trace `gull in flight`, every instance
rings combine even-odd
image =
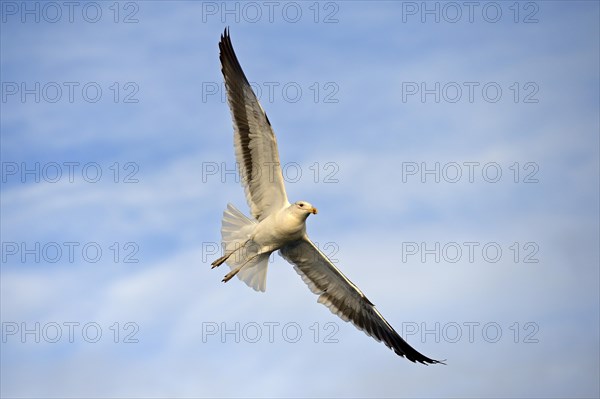
[[[313,293],[318,294],[318,302],[323,304],[345,321],[349,321],[377,341],[381,341],[398,355],[411,361],[426,364],[444,363],[423,355],[413,348],[395,331],[358,287],[342,274],[309,238],[306,232],[306,221],[309,215],[317,213],[317,209],[307,201],[300,201],[290,204],[285,190],[276,139],[268,118],[251,87],[234,52],[228,30],[224,30],[219,45],[221,66],[234,126],[234,146],[247,201],[253,218],[249,218],[229,203],[224,212],[221,231],[224,248],[224,255],[212,263],[212,269],[225,263],[232,269],[223,279],[224,283],[236,276],[250,287],[258,291],[265,291],[268,260],[271,253],[278,250],[281,256],[291,263]]]

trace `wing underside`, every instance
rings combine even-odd
[[[229,106],[231,111],[234,127],[234,144],[237,161],[239,165],[241,179],[252,215],[259,221],[263,219],[272,211],[288,204],[279,158],[276,139],[270,123],[247,79],[242,69],[232,46],[228,31],[224,31],[219,44],[220,57]]]
[[[280,254],[289,262],[293,264],[295,269],[313,292],[318,295],[318,302],[324,304],[335,314],[345,321],[349,321],[374,339],[382,342],[400,356],[405,357],[409,360],[426,364],[443,363],[440,361],[431,359],[423,355],[410,346],[391,326],[362,292],[335,267],[331,261],[306,237],[287,245],[280,250]]]

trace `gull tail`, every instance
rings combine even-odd
[[[264,292],[266,289],[266,278],[268,263],[270,252],[266,253],[261,252],[261,247],[250,238],[257,224],[257,222],[248,218],[230,203],[227,207],[223,214],[221,233],[224,247],[224,255],[211,264],[213,268],[225,263],[231,268],[231,272],[227,274],[223,280],[225,282],[237,275],[239,279],[255,290]]]

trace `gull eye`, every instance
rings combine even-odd
[[[299,206],[302,207],[305,205],[302,203],[300,203]]]

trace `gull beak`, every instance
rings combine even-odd
[[[318,212],[317,208],[315,208],[313,207],[310,212],[311,212],[311,213],[316,215]]]

